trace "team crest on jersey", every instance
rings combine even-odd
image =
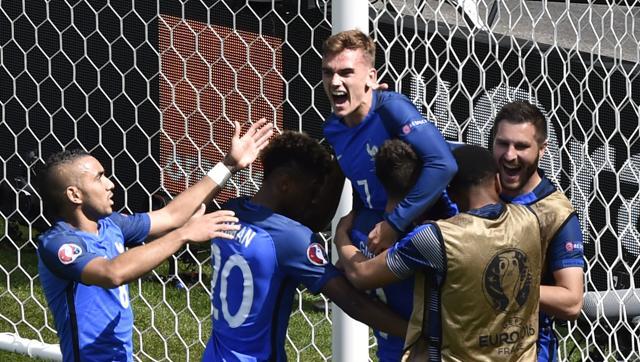
[[[315,265],[320,266],[326,265],[328,263],[323,246],[321,244],[314,242],[309,245],[307,249],[307,257],[310,262]]]
[[[532,274],[527,256],[522,250],[512,248],[503,250],[495,254],[485,269],[483,276],[483,288],[485,296],[495,310],[502,312],[511,312],[519,310],[526,302],[530,293],[532,278]]]
[[[366,151],[371,158],[373,160],[378,151],[378,147],[375,145],[370,145],[368,142],[366,145]]]
[[[59,249],[57,254],[59,259],[62,264],[69,264],[73,262],[82,254],[82,250],[79,246],[75,244],[68,243],[62,245]]]

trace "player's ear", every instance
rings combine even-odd
[[[370,88],[376,89],[378,86],[377,75],[377,71],[375,67],[370,67],[368,73],[367,82],[367,86]]]
[[[539,158],[542,158],[547,148],[548,144],[548,140],[546,140],[540,145],[539,150]]]
[[[78,205],[82,203],[82,193],[77,186],[68,186],[65,190],[65,195],[70,202],[74,204]]]

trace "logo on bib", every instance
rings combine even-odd
[[[483,276],[483,288],[485,296],[494,309],[500,312],[511,312],[519,310],[527,301],[530,291],[532,280],[532,276],[527,255],[521,250],[513,248],[499,251],[491,260],[485,269]]]
[[[57,254],[59,259],[62,264],[69,264],[76,260],[78,256],[82,255],[82,249],[78,245],[69,243],[67,244],[63,244],[59,249]]]
[[[315,265],[320,266],[326,265],[328,262],[324,250],[323,246],[318,243],[311,243],[307,249],[307,257],[310,262]]]

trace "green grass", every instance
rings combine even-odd
[[[165,282],[159,276],[168,274],[168,263],[164,263],[156,271],[140,281],[130,284],[130,295],[135,318],[134,347],[137,357],[144,361],[155,360],[172,360],[176,361],[199,360],[210,333],[210,302],[208,292],[211,268],[206,262],[201,268],[203,279],[185,289],[178,289],[173,282]],[[37,256],[33,247],[28,244],[20,245],[3,238],[0,247],[0,304],[2,308],[0,315],[0,332],[13,332],[24,338],[43,340],[47,343],[57,343],[57,337],[53,329],[52,316],[46,310],[46,303],[37,276]],[[311,305],[323,297],[300,292],[301,300],[293,308],[301,307],[292,314],[289,330],[290,341],[285,345],[290,361],[323,361],[331,355],[331,326],[324,313],[315,310]],[[31,358],[0,350],[0,361],[25,361]]]

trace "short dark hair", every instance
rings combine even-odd
[[[340,32],[331,36],[324,41],[323,46],[323,55],[336,54],[341,52],[346,49],[355,50],[360,48],[363,52],[366,60],[370,63],[369,65],[373,67],[375,64],[375,60],[376,46],[374,41],[366,34],[357,29]]]
[[[416,153],[410,145],[398,139],[395,139],[386,141],[377,153],[375,159],[376,174],[386,191],[389,197],[398,198],[404,197],[414,186],[421,172],[422,162]]]
[[[458,166],[458,170],[450,182],[449,186],[453,191],[460,192],[464,192],[473,187],[493,179],[498,172],[498,166],[491,152],[487,149],[483,147],[475,145],[464,145],[457,148],[452,152]]]
[[[68,186],[62,184],[57,172],[60,167],[64,165],[69,164],[83,157],[90,156],[87,152],[81,149],[72,149],[70,150],[64,150],[50,155],[43,166],[38,170],[36,180],[36,189],[43,199],[44,207],[54,214],[58,214],[60,210],[59,207],[62,203],[62,198],[63,194],[61,188]]]
[[[331,157],[328,151],[315,140],[306,134],[292,131],[284,131],[282,134],[272,139],[267,147],[262,151],[261,156],[265,181],[272,174],[274,170],[285,167],[293,169],[297,173],[314,178],[321,182],[329,172],[331,163]]]
[[[499,124],[503,121],[505,121],[516,124],[527,123],[531,123],[534,127],[536,131],[536,138],[539,145],[546,141],[547,137],[547,123],[544,115],[539,108],[527,101],[514,101],[503,106],[498,113],[495,118],[491,134],[493,140],[495,138]]]

